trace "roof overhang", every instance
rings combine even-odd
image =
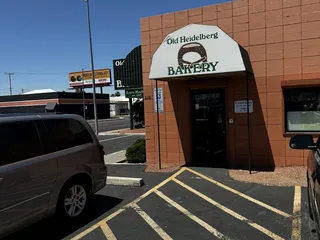
[[[194,24],[190,24],[178,30],[167,35],[167,36],[153,55],[150,71],[149,79],[170,80],[213,74],[221,74],[241,72],[252,72],[248,54],[239,44],[217,26]]]

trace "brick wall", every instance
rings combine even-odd
[[[250,98],[254,100],[254,112],[251,117],[252,123],[252,149],[254,165],[263,166],[289,166],[305,164],[305,157],[307,152],[291,150],[288,145],[289,137],[284,135],[284,118],[282,85],[290,85],[290,81],[311,84],[313,79],[320,79],[320,0],[235,0],[237,1],[144,18],[140,20],[143,67],[143,83],[146,100],[145,105],[147,149],[147,160],[149,164],[157,164],[158,160],[157,133],[156,117],[153,107],[153,89],[156,83],[148,78],[152,55],[158,47],[167,34],[191,23],[214,25],[218,26],[248,51],[254,72],[254,78],[250,79]],[[164,165],[181,165],[191,160],[191,143],[190,102],[189,90],[191,86],[198,87],[227,87],[227,118],[234,118],[234,125],[228,125],[228,160],[233,166],[246,165],[248,150],[248,138],[246,130],[246,119],[244,115],[233,114],[233,101],[245,97],[245,80],[240,76],[224,78],[225,79],[195,80],[187,83],[179,81],[169,83],[159,81],[159,87],[164,88],[164,106],[165,112],[160,114],[161,159]]]

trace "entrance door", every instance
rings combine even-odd
[[[211,91],[196,91],[192,92],[193,108],[193,163],[198,164],[212,165],[219,167],[224,167],[227,165],[226,156],[226,120],[225,97],[225,93],[224,89],[216,89]]]

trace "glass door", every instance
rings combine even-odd
[[[217,89],[212,91],[196,91],[192,92],[193,122],[193,163],[218,166],[223,167],[227,165],[226,156],[226,120],[225,97],[225,93],[224,89]]]

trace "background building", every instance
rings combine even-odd
[[[110,115],[111,117],[125,115],[129,115],[130,110],[129,109],[129,99],[124,96],[121,96],[117,97],[110,97]]]
[[[30,112],[35,113],[40,112],[44,112],[47,105],[49,102],[53,107],[55,104],[55,111],[60,112],[66,113],[77,114],[83,116],[87,119],[94,119],[92,93],[87,93],[57,92],[51,89],[42,89],[40,90],[36,90],[19,95],[5,96],[0,97],[0,113],[13,112]],[[109,94],[97,94],[97,103],[98,117],[99,119],[110,118],[110,109]]]

